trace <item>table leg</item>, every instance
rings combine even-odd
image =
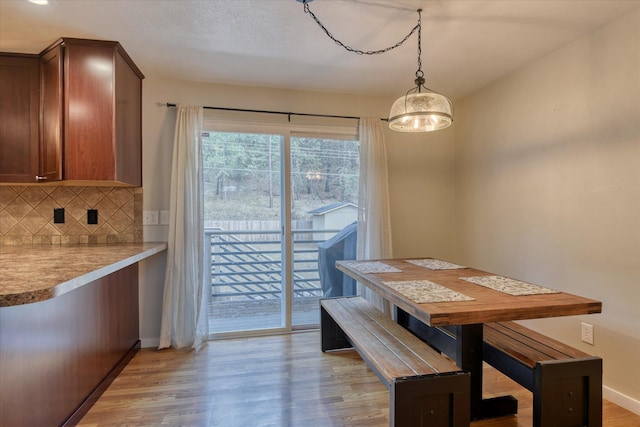
[[[483,374],[483,324],[460,325],[444,330],[428,326],[400,308],[396,308],[396,318],[399,323],[424,341],[451,357],[463,371],[471,373],[471,418],[475,420],[517,414],[517,400],[512,396],[503,396],[484,400],[482,396]]]
[[[455,359],[456,363],[463,371],[471,373],[471,412],[472,416],[478,412],[482,402],[482,390],[483,376],[482,365],[483,361],[482,350],[483,331],[482,324],[474,324],[470,325],[455,326],[456,336],[456,352]]]

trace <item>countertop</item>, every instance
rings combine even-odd
[[[167,249],[167,243],[155,243],[94,244],[76,245],[46,245],[0,246],[0,307],[5,307],[39,302],[64,294]]]

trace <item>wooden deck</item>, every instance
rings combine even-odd
[[[210,304],[209,313],[209,331],[213,333],[264,329],[281,327],[281,299],[267,299],[265,300],[223,301],[215,301]],[[319,297],[315,298],[295,298],[293,305],[293,325],[319,325]]]

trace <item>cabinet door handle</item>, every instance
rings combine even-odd
[[[38,181],[42,181],[47,180],[47,177],[45,176],[35,176],[35,179]]]

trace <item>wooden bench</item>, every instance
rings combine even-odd
[[[390,426],[405,427],[427,426],[432,427],[449,427],[470,426],[470,378],[468,373],[463,373],[452,361],[430,347],[360,297],[321,299],[321,322],[322,352],[354,348],[390,390]]]
[[[533,393],[533,427],[573,427],[577,426],[598,427],[602,426],[602,359],[589,355],[527,328],[514,322],[501,322],[484,324],[484,334],[483,351],[485,361],[523,386]]]

